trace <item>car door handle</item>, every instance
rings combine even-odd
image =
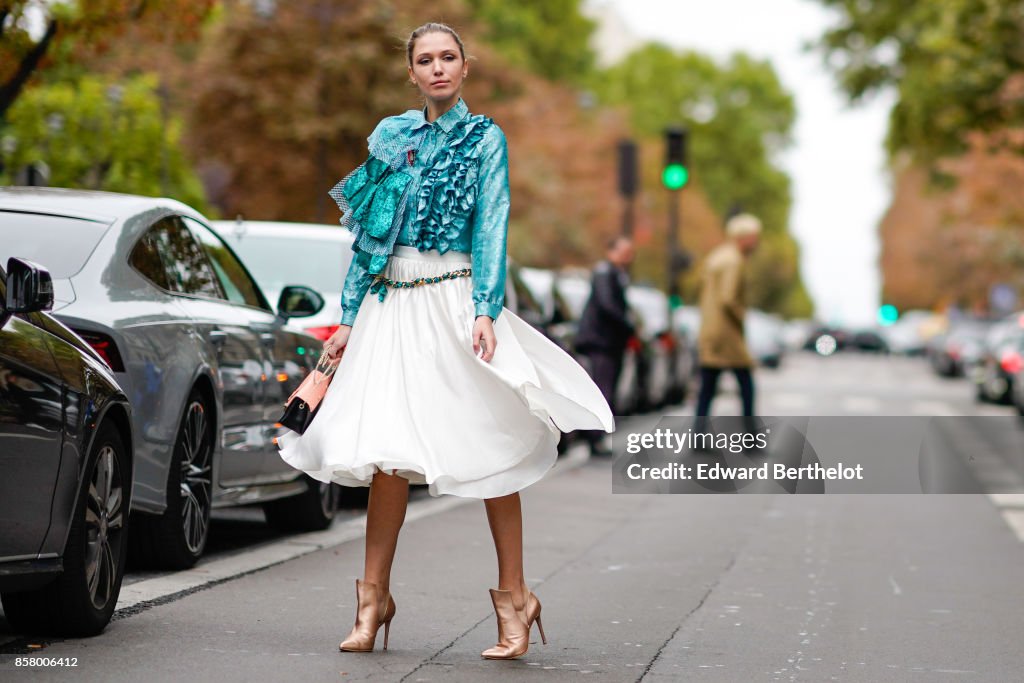
[[[221,330],[212,330],[208,336],[209,341],[214,345],[218,352],[222,350],[227,338],[227,333]]]

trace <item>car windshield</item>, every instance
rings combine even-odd
[[[321,293],[334,294],[342,291],[351,249],[346,243],[337,240],[300,238],[246,234],[241,239],[224,230],[221,234],[229,243],[264,290],[273,295],[287,285],[305,285]]]
[[[590,291],[590,283],[586,280],[569,277],[558,279],[557,284],[560,293],[571,310],[572,319],[579,319],[588,300]]]
[[[627,298],[630,305],[642,317],[644,332],[649,335],[661,333],[669,328],[668,319],[669,312],[667,297],[659,291],[653,289],[637,287],[627,290]]]
[[[105,222],[39,213],[5,210],[0,210],[0,261],[5,265],[11,256],[34,262],[48,270],[53,279],[67,279],[79,272],[110,225]]]

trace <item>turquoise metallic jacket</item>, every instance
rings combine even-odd
[[[471,114],[462,99],[432,124],[419,109],[383,119],[369,137],[370,158],[330,191],[345,213],[341,222],[355,233],[354,257],[346,275],[342,296],[342,324],[352,325],[376,273],[382,273],[395,244],[444,253],[450,250],[471,254],[474,308],[476,316],[485,315],[496,320],[504,304],[508,219],[510,206],[506,141],[502,130],[488,118]],[[387,293],[381,285],[375,285],[381,298]]]

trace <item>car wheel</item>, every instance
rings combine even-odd
[[[307,484],[307,490],[299,495],[269,502],[263,505],[267,522],[276,529],[289,532],[319,531],[328,528],[333,520],[340,503],[342,489],[341,485],[324,483],[303,475]]]
[[[137,519],[140,528],[133,534],[133,548],[142,566],[155,566],[168,569],[185,569],[194,566],[202,554],[208,538],[210,515],[212,504],[212,472],[214,445],[214,426],[212,412],[202,394],[195,388],[188,399],[174,447],[167,488],[167,507],[161,516],[139,515]]]
[[[34,590],[2,595],[5,616],[15,629],[22,632],[54,634],[79,637],[97,635],[108,624],[115,609],[124,573],[127,533],[127,513],[130,505],[131,473],[130,455],[114,426],[108,422],[98,430],[90,456],[87,475],[80,490],[63,555],[63,572],[51,582]]]

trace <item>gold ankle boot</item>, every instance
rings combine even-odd
[[[498,644],[481,653],[485,659],[515,659],[528,651],[530,631],[533,623],[537,623],[543,643],[547,643],[540,618],[541,604],[532,592],[527,591],[523,609],[516,611],[511,591],[506,591],[491,589],[490,592],[498,622]]]
[[[356,652],[370,652],[374,650],[375,639],[380,626],[384,625],[384,637],[383,650],[387,650],[390,623],[396,612],[396,606],[389,593],[382,593],[377,585],[356,579],[356,585],[358,606],[355,624],[347,638],[339,644],[339,651]]]

